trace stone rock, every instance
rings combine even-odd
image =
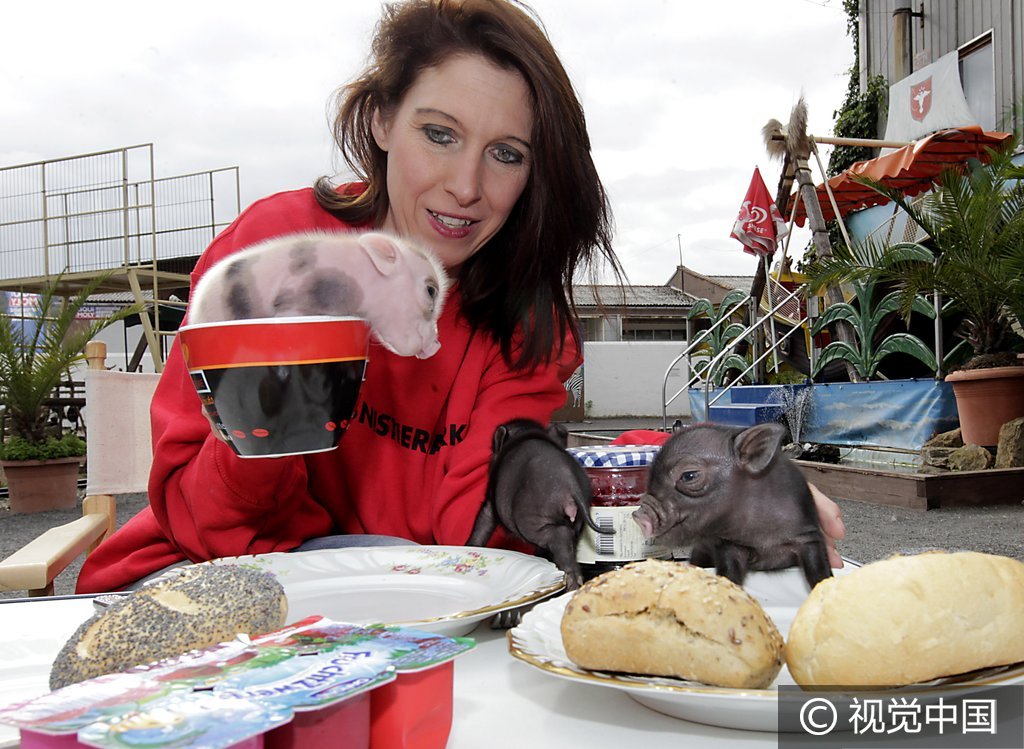
[[[994,463],[994,457],[986,448],[977,445],[969,444],[953,451],[948,458],[952,470],[963,471],[985,470],[992,467]]]
[[[800,459],[805,452],[804,447],[799,443],[791,442],[782,446],[781,451],[783,454],[791,459]]]
[[[922,465],[943,469],[950,469],[949,457],[956,450],[961,448],[929,446],[927,445],[920,450]]]
[[[996,469],[1003,468],[1024,467],[1024,416],[1005,423],[1000,429],[995,464]]]
[[[935,435],[924,444],[924,447],[958,448],[964,446],[960,428]]]

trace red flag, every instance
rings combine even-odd
[[[778,241],[786,236],[788,229],[770,195],[760,174],[759,169],[755,167],[749,187],[730,236],[735,238],[743,244],[745,252],[755,255],[771,255],[775,251]]]

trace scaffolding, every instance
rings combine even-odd
[[[107,276],[98,291],[109,299],[130,298],[145,311],[139,316],[155,371],[163,371],[164,339],[174,334],[188,295],[189,274],[197,258],[217,233],[231,222],[241,209],[237,166],[169,177],[155,178],[153,144],[144,144],[98,152],[0,168],[0,291],[35,294],[56,283],[60,296],[72,296],[98,276]]]

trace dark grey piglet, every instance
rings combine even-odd
[[[811,587],[831,574],[824,537],[808,485],[798,468],[779,451],[785,430],[780,424],[764,424],[745,429],[709,424],[700,424],[682,428],[665,443],[651,465],[647,492],[634,516],[647,538],[655,537],[671,545],[693,544],[690,561],[701,566],[715,566],[717,573],[741,585],[747,570],[770,570],[799,565]]]
[[[499,426],[494,432],[486,496],[467,544],[473,546],[484,546],[499,523],[520,538],[549,553],[556,565],[565,573],[567,589],[572,590],[582,585],[582,574],[575,555],[576,544],[584,522],[599,531],[590,516],[591,486],[587,475],[575,459],[566,452],[567,434],[561,424],[546,428],[537,421],[518,419]]]

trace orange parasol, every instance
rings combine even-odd
[[[886,198],[872,189],[853,180],[851,176],[864,176],[901,190],[906,195],[913,196],[931,188],[942,171],[975,157],[985,163],[990,159],[985,147],[998,149],[1012,137],[1011,133],[985,132],[978,126],[966,126],[959,128],[939,131],[881,157],[856,163],[846,170],[828,181],[840,213],[844,216],[853,211],[888,202]],[[836,217],[824,185],[818,185],[816,190],[823,217],[827,221]],[[799,203],[794,220],[802,227],[806,220],[805,206]]]

